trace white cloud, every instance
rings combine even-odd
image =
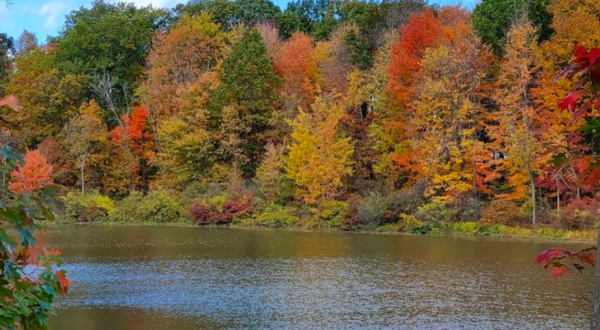
[[[68,7],[68,4],[64,2],[60,2],[56,1],[57,2],[50,2],[46,3],[38,10],[38,14],[43,15],[45,18],[44,24],[45,28],[50,29],[56,29],[62,22],[63,17]]]

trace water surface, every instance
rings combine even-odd
[[[39,238],[41,243],[60,246],[73,285],[69,295],[60,300],[57,317],[51,319],[51,329],[70,330],[142,329],[149,330],[225,329],[560,329],[581,329],[587,327],[592,276],[572,276],[556,281],[532,262],[536,254],[554,244],[456,238],[357,234],[158,227],[62,226],[47,228]]]

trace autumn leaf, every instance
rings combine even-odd
[[[555,279],[562,277],[566,272],[569,269],[565,266],[561,266],[554,268],[554,269],[551,273],[551,277]]]
[[[585,92],[580,90],[581,91],[577,91],[569,93],[565,99],[559,104],[560,109],[563,110],[572,110],[576,108],[578,102],[581,98]]]

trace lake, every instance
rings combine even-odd
[[[61,249],[72,284],[71,292],[59,301],[58,316],[51,319],[51,330],[110,330],[133,329],[156,330],[218,329],[552,329],[582,329],[588,326],[592,276],[570,274],[561,280],[552,280],[547,272],[532,262],[539,252],[557,244],[425,236],[389,236],[366,234],[161,227],[71,226],[52,226],[43,230],[38,239],[41,244],[56,245]]]

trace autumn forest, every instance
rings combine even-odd
[[[181,4],[170,10],[99,1],[69,14],[59,35],[42,42],[26,30],[17,40],[2,36],[0,75],[2,142],[31,158],[30,170],[61,187],[61,221],[94,221],[215,224],[250,226],[361,229],[423,233],[442,230],[511,231],[511,226],[559,237],[570,230],[592,229],[599,214],[597,196],[600,171],[596,158],[599,121],[596,107],[576,111],[576,98],[567,96],[578,82],[561,72],[571,64],[577,46],[581,52],[600,43],[600,4],[595,0],[483,1],[471,11],[459,7],[430,5],[418,0],[372,2],[297,0],[282,10],[267,0],[212,0]]]

